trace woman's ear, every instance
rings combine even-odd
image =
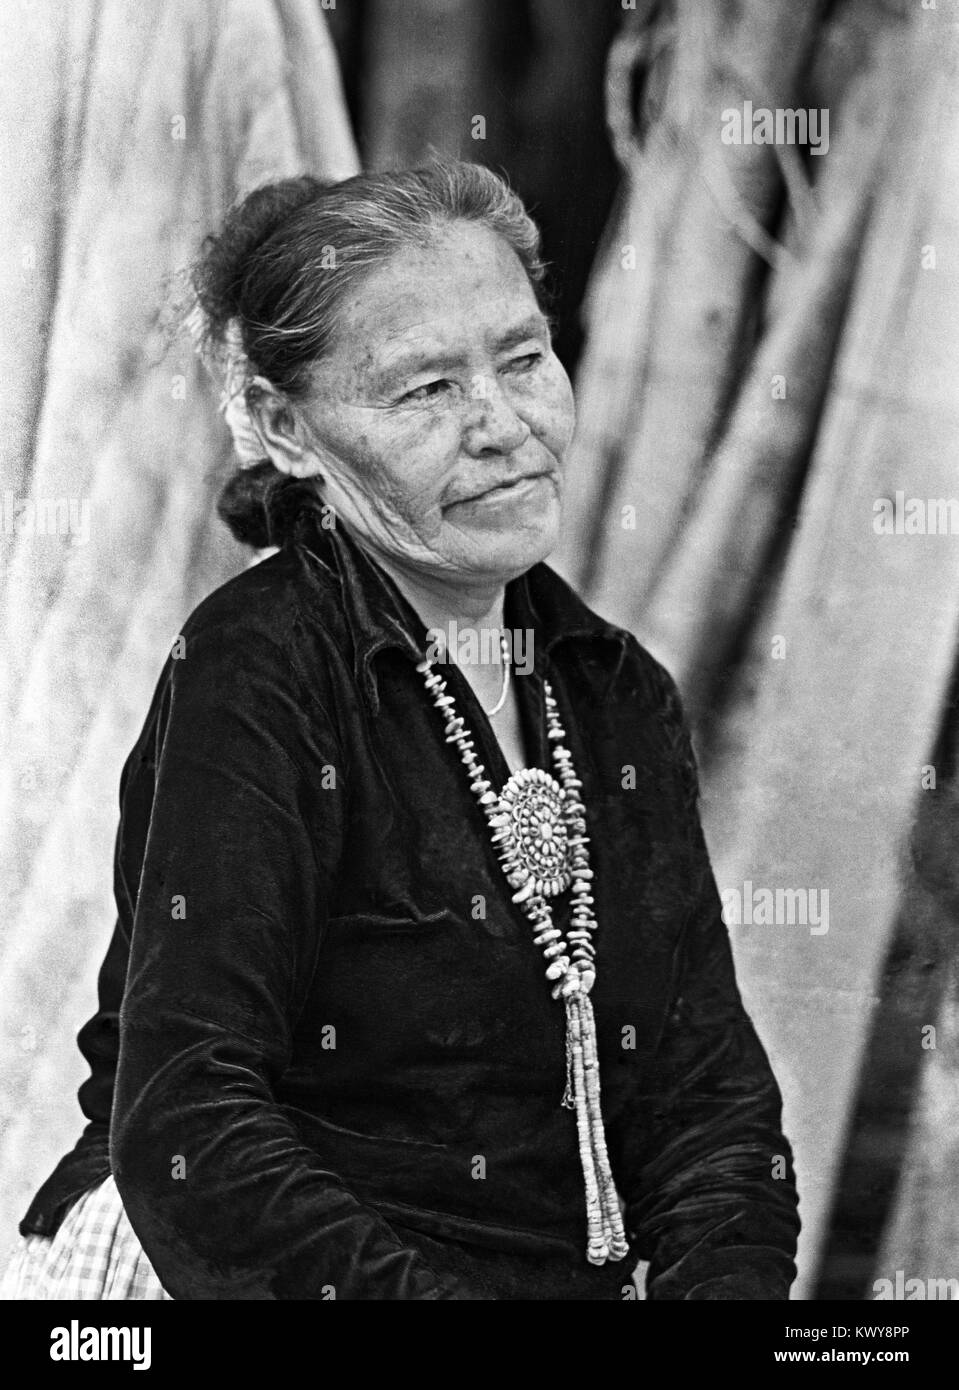
[[[276,469],[293,476],[304,477],[316,475],[321,471],[321,462],[307,440],[297,413],[287,398],[262,377],[255,377],[246,389],[247,409],[252,426],[264,450]]]

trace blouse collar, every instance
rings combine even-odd
[[[427,629],[395,583],[339,521],[331,525],[327,514],[309,507],[298,519],[291,539],[304,547],[337,582],[343,616],[353,642],[355,678],[376,712],[379,702],[375,666],[376,656],[388,649],[399,650],[415,663],[423,660],[428,642]],[[534,667],[541,675],[547,655],[562,643],[606,643],[615,649],[615,670],[619,670],[630,634],[594,613],[562,578],[545,563],[539,563],[506,586],[504,604],[506,626],[531,631]]]

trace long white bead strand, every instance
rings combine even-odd
[[[605,1224],[601,1193],[595,1166],[590,1117],[587,1101],[582,1030],[582,1017],[579,1006],[582,995],[578,994],[567,999],[566,1022],[571,1041],[573,1086],[579,1153],[585,1184],[587,1216],[587,1259],[591,1264],[603,1265],[609,1255],[609,1247],[605,1232]]]
[[[609,1161],[600,1102],[600,1082],[595,1023],[591,1002],[585,993],[578,998],[582,1021],[584,1072],[594,1162],[603,1213],[604,1233],[608,1242],[610,1258],[618,1261],[628,1253],[628,1242],[625,1235],[618,1197]]]
[[[521,906],[533,928],[534,942],[542,949],[554,998],[563,998],[566,1008],[568,1088],[562,1103],[575,1110],[579,1153],[584,1179],[587,1213],[587,1258],[593,1265],[624,1258],[628,1250],[606,1147],[600,1101],[599,1075],[594,1016],[588,996],[595,980],[593,933],[596,929],[584,805],[580,798],[582,783],[576,776],[550,685],[544,682],[547,727],[556,779],[539,768],[526,768],[511,776],[498,797],[476,757],[473,742],[445,682],[428,659],[416,666],[444,722],[446,741],[457,749],[484,815],[514,902]],[[571,887],[571,927],[566,937],[555,922],[548,899]]]

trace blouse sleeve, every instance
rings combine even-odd
[[[111,1134],[111,1158],[118,1187],[132,1225],[165,1288],[175,1299],[448,1299],[474,1296],[442,1278],[349,1188],[348,1175],[327,1171],[274,1099],[275,1083],[290,1063],[293,1033],[314,973],[342,843],[342,777],[323,777],[323,768],[344,769],[331,723],[298,685],[281,642],[237,619],[187,638],[185,655],[172,662],[157,737],[156,780],[134,917],[128,978],[120,1020],[120,1051]]]
[[[738,991],[729,939],[697,809],[698,783],[696,764],[675,685],[661,667],[661,717],[669,745],[674,775],[679,778],[693,873],[691,904],[684,930],[678,980],[665,1028],[649,1070],[650,1081],[613,1134],[628,1234],[639,1254],[649,1261],[646,1296],[651,1299],[786,1299],[795,1272],[794,1257],[799,1226],[791,1151],[781,1129],[781,1093]]]

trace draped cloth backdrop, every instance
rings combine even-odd
[[[957,497],[954,442],[959,411],[959,137],[957,16],[951,6],[740,0],[737,6],[688,0],[667,5],[639,2],[615,42],[609,65],[609,120],[624,171],[620,200],[591,282],[562,567],[609,616],[630,627],[677,676],[699,739],[706,826],[720,885],[745,899],[760,890],[828,891],[828,930],[735,921],[736,900],[727,899],[741,984],[785,1091],[787,1132],[795,1140],[804,1223],[798,1296],[811,1296],[817,1263],[828,1265],[826,1287],[833,1296],[872,1297],[872,1278],[959,1275],[959,1051],[955,1005],[957,869],[946,861],[944,834],[957,829],[954,765],[938,741],[956,715],[950,700],[959,613],[959,542],[954,535],[877,533],[877,500],[886,498],[903,528],[905,501]],[[803,158],[795,146],[723,142],[726,112],[760,107],[828,110],[829,150]],[[876,1103],[884,1081],[922,1095],[910,1119]],[[889,1157],[903,1123],[911,1136],[897,1163]],[[941,987],[918,989],[915,976],[933,970]],[[878,1249],[884,1204],[890,1233]]]
[[[957,722],[952,701],[959,588],[955,538],[874,530],[876,499],[949,498],[955,466],[945,444],[959,416],[958,48],[953,0],[931,8],[905,0],[637,0],[633,9],[596,0],[368,0],[330,10],[368,165],[412,162],[435,149],[504,166],[539,210],[567,308],[577,300],[614,175],[600,136],[601,67],[620,187],[593,270],[581,326],[567,320],[560,343],[570,359],[584,337],[577,379],[579,424],[569,463],[569,525],[557,563],[600,611],[630,627],[679,677],[700,749],[706,825],[721,889],[828,890],[830,928],[730,923],[743,990],[781,1079],[798,1161],[805,1225],[798,1296],[869,1297],[873,1277],[954,1275],[959,1267],[959,1036],[956,1013]],[[13,175],[0,214],[4,455],[0,539],[0,871],[7,895],[0,937],[3,1026],[0,1245],[44,1172],[78,1131],[76,1030],[91,1008],[94,973],[113,921],[109,874],[120,768],[183,615],[246,560],[212,517],[213,498],[231,458],[210,390],[184,342],[169,348],[160,310],[166,284],[238,193],[274,174],[350,174],[357,159],[319,0],[163,0],[144,8],[130,0],[8,1],[0,87],[2,158]],[[724,113],[744,105],[829,111],[829,149],[817,158],[789,145],[724,144]],[[11,524],[29,505],[74,524],[47,535]]]
[[[240,568],[246,556],[211,515],[216,490],[232,466],[228,435],[188,341],[172,345],[161,309],[169,283],[239,193],[265,179],[305,170],[337,179],[357,171],[357,157],[322,12],[311,0],[157,0],[79,0],[68,5],[7,0],[0,57],[0,113],[6,186],[0,221],[4,273],[0,278],[0,383],[4,420],[0,602],[1,661],[0,877],[6,892],[0,940],[0,996],[4,1003],[4,1061],[0,1073],[0,1244],[5,1248],[34,1187],[79,1132],[80,1115],[71,1096],[84,1073],[74,1034],[94,1004],[95,971],[112,929],[111,860],[121,765],[142,724],[156,678],[184,617],[205,594]]]

